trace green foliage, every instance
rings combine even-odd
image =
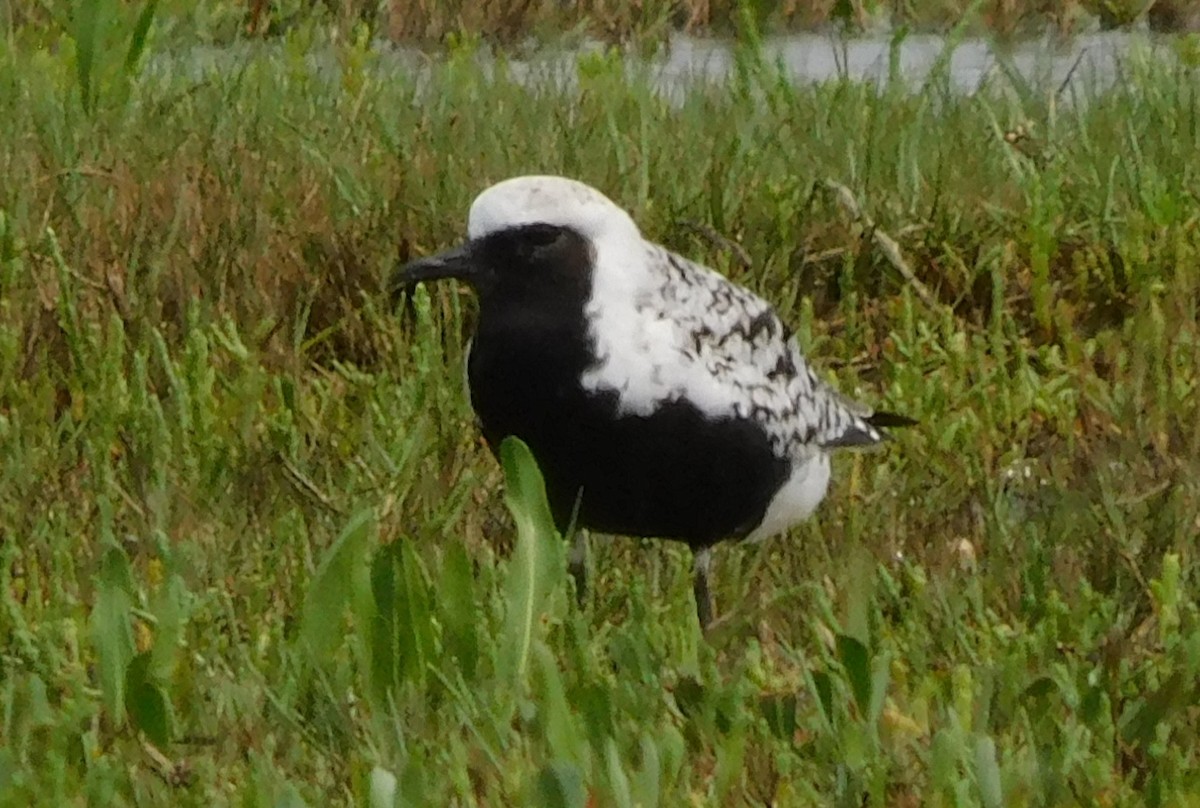
[[[160,684],[152,678],[150,668],[151,658],[149,652],[144,652],[133,659],[127,667],[125,677],[125,709],[136,727],[142,731],[155,744],[164,746],[170,741],[169,708],[165,691]]]
[[[305,598],[301,626],[305,654],[319,663],[327,663],[341,643],[344,636],[346,613],[366,588],[364,583],[373,515],[368,509],[356,515],[329,549],[316,571]],[[371,584],[376,584],[380,566],[384,568],[384,574],[393,572],[385,558],[382,564],[376,563]],[[390,597],[392,592],[388,590],[387,608],[394,605]],[[381,641],[388,644],[395,638],[390,636]],[[374,585],[376,597],[380,594]]]
[[[79,101],[87,114],[95,112],[99,103],[123,103],[129,92],[128,84],[134,79],[147,46],[159,0],[147,0],[132,7],[118,0],[80,0],[74,5],[69,33],[74,45],[75,67]]]
[[[477,593],[471,570],[471,560],[464,545],[460,543],[453,543],[445,549],[441,576],[437,591],[444,634],[443,639],[445,649],[468,680],[474,677],[478,661],[479,637],[481,613],[476,601]]]
[[[92,614],[92,628],[93,640],[98,658],[98,678],[106,709],[118,723],[123,720],[126,701],[126,684],[127,672],[134,657],[134,644],[131,623],[131,604],[133,586],[126,556],[117,548],[110,548],[105,554],[101,564],[100,580]]]
[[[506,502],[516,524],[516,543],[505,588],[506,628],[502,641],[499,663],[502,674],[518,693],[523,689],[531,655],[539,639],[549,599],[561,586],[566,570],[563,551],[546,499],[543,480],[531,452],[519,439],[509,438],[500,447],[500,458],[506,477]]]
[[[404,681],[410,681],[423,688],[426,683],[426,669],[433,661],[435,650],[429,588],[424,580],[418,559],[408,541],[398,541],[377,552],[372,563],[372,593],[374,597],[375,617],[371,643],[371,657],[377,686],[386,691]]]
[[[1182,804],[1198,790],[1200,643],[1195,550],[1200,448],[1195,393],[1200,366],[1197,89],[1193,67],[1134,51],[1113,86],[1057,93],[1004,67],[973,97],[949,92],[949,52],[921,92],[840,82],[798,87],[751,47],[739,51],[728,85],[693,85],[669,98],[617,48],[578,58],[578,87],[525,86],[516,62],[480,67],[488,46],[468,34],[417,78],[362,34],[329,42],[311,25],[209,62],[160,47],[240,29],[234,10],[163,0],[156,4],[86,3],[11,33],[0,67],[0,728],[0,804],[194,804],[873,805]],[[720,549],[714,579],[721,629],[701,638],[692,619],[689,558],[679,547],[620,539],[594,540],[594,587],[582,612],[566,596],[564,556],[529,449],[509,442],[495,459],[481,446],[459,381],[475,304],[455,287],[423,288],[393,306],[381,283],[396,263],[458,240],[469,201],[488,182],[526,171],[562,171],[598,185],[631,209],[648,236],[716,266],[775,302],[820,368],[849,393],[921,419],[882,454],[838,458],[833,491],[811,523],[763,546]],[[741,4],[745,40],[769,29],[770,4]],[[879,247],[878,232],[895,238],[911,279]],[[872,223],[846,213],[840,185]]]

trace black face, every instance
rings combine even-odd
[[[592,251],[589,242],[577,232],[569,228],[546,224],[533,224],[495,232],[475,242],[470,246],[474,259],[482,269],[481,276],[475,285],[481,297],[485,299],[494,295],[502,298],[587,293],[591,274]]]
[[[565,296],[586,298],[590,284],[593,254],[588,240],[572,228],[540,223],[497,231],[458,248],[409,263],[398,271],[393,279],[393,287],[397,289],[423,281],[445,278],[457,278],[471,283],[485,305],[493,298],[531,301]]]

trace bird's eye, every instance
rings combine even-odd
[[[540,248],[549,246],[555,243],[561,235],[561,231],[559,228],[547,225],[535,225],[528,228],[525,233],[526,242],[531,246],[535,248]]]

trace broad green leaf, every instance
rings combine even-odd
[[[744,774],[747,742],[747,733],[744,726],[738,725],[722,738],[718,739],[716,745],[717,757],[715,773],[715,789],[719,804],[729,804],[731,793]]]
[[[365,509],[356,514],[325,554],[309,587],[302,610],[301,639],[318,664],[323,664],[331,658],[345,636],[344,624],[346,609],[352,605],[358,594],[355,590],[367,586],[366,577],[368,544],[372,535],[373,511]]]
[[[167,681],[172,674],[186,623],[189,595],[182,577],[178,575],[171,575],[162,585],[156,595],[153,610],[156,619],[151,664],[151,675],[158,681]]]
[[[48,726],[53,724],[56,716],[47,696],[47,690],[44,680],[35,673],[29,673],[24,681],[23,710],[26,720],[30,726]]]
[[[136,591],[132,572],[126,554],[120,547],[113,545],[106,550],[101,560],[100,577],[101,586],[119,589],[132,598]]]
[[[759,707],[771,731],[779,738],[790,741],[793,737],[797,727],[796,718],[796,696],[790,692],[779,694],[767,694],[759,698]]]
[[[960,779],[959,764],[963,751],[963,746],[957,734],[945,729],[936,731],[931,745],[929,769],[930,781],[934,788],[943,789],[950,788]]]
[[[957,718],[961,723],[965,731],[970,732],[973,726],[974,712],[972,708],[975,701],[975,685],[974,676],[971,668],[964,664],[955,665],[951,675],[952,699]]]
[[[125,687],[125,706],[132,723],[152,742],[161,747],[166,745],[170,742],[169,709],[167,698],[162,688],[153,678],[151,652],[145,652],[135,657],[127,669]]]
[[[406,661],[403,670],[408,677],[423,684],[427,669],[435,654],[434,625],[429,588],[421,563],[410,540],[399,541],[400,580],[402,585],[398,592],[403,596],[401,602],[400,644],[401,658]]]
[[[548,747],[555,756],[573,760],[582,760],[585,746],[580,727],[576,723],[575,715],[567,701],[558,662],[545,644],[538,642],[534,644],[536,696],[539,706],[539,719]]]
[[[444,772],[435,767],[429,766],[425,758],[417,755],[410,755],[401,773],[399,781],[399,792],[396,798],[396,803],[405,806],[421,806],[430,804],[429,791],[429,780],[440,783],[444,777]]]
[[[836,637],[838,657],[845,671],[860,715],[864,717],[869,716],[871,707],[871,676],[869,653],[866,647],[858,640],[848,635],[840,634]]]
[[[866,726],[863,722],[844,722],[839,729],[839,750],[841,761],[851,772],[861,773],[867,763],[871,749],[871,745]]]
[[[1169,643],[1173,633],[1180,624],[1179,608],[1181,600],[1181,591],[1180,582],[1182,573],[1179,553],[1168,553],[1163,557],[1160,577],[1149,584],[1152,598],[1158,617],[1159,641],[1165,645]]]
[[[585,683],[574,688],[571,694],[570,703],[580,715],[584,727],[593,746],[600,743],[613,731],[614,718],[613,691],[607,684]],[[679,696],[676,692],[676,702],[679,703]],[[687,715],[681,705],[679,710]]]
[[[445,552],[438,591],[438,611],[443,627],[443,643],[448,653],[456,662],[465,680],[471,681],[474,677],[480,651],[477,633],[480,616],[475,597],[475,582],[472,574],[471,561],[464,546],[458,541],[450,543]]]
[[[994,741],[990,736],[981,734],[976,736],[974,748],[974,766],[982,804],[986,808],[1001,808],[1003,801],[1001,778]]]
[[[822,717],[828,731],[833,732],[835,717],[833,705],[832,683],[828,673],[824,671],[813,671],[810,678],[811,686],[815,693]]]
[[[135,646],[130,619],[132,602],[132,578],[126,556],[120,548],[112,547],[106,551],[102,560],[99,584],[91,617],[91,632],[98,659],[97,669],[104,705],[119,726],[123,721],[125,700],[124,695],[126,670],[134,656]]]
[[[654,728],[654,735],[660,761],[660,769],[664,782],[664,788],[668,790],[684,776],[685,769],[690,765],[687,742],[682,733],[674,725],[667,723]]]
[[[375,604],[375,613],[371,635],[372,670],[381,696],[401,681],[408,680],[423,684],[427,666],[434,656],[434,633],[429,593],[418,559],[408,540],[399,540],[378,550],[372,563],[371,588]]]
[[[534,804],[542,808],[581,808],[587,804],[587,797],[581,772],[576,765],[568,761],[555,760],[549,763],[540,770],[536,778]]]
[[[375,555],[371,567],[371,589],[374,605],[369,642],[371,678],[377,697],[385,707],[389,695],[399,682],[400,653],[396,614],[398,598],[396,594],[397,580],[393,545],[380,547]]]
[[[509,437],[501,444],[500,456],[506,479],[506,503],[514,518],[517,530],[516,546],[507,568],[505,584],[506,622],[500,663],[505,677],[519,687],[525,684],[533,642],[556,586],[560,586],[566,573],[562,542],[555,528],[546,497],[543,478],[528,447],[516,437]]]
[[[662,767],[656,739],[650,732],[643,732],[639,742],[640,753],[639,766],[633,781],[635,799],[637,804],[646,808],[652,808],[658,805],[661,792],[661,777]]]
[[[633,802],[630,784],[622,763],[618,749],[614,740],[610,737],[605,744],[604,751],[607,777],[612,799],[612,805],[622,808],[633,808]]]
[[[1052,695],[1060,690],[1058,683],[1051,677],[1047,676],[1041,676],[1036,679],[1025,688],[1022,694],[1023,698],[1035,702],[1033,709],[1036,709],[1036,702],[1040,701]]]
[[[687,676],[678,681],[673,690],[673,695],[677,706],[683,716],[691,718],[700,714],[703,709],[707,695],[705,685],[695,677]]]
[[[85,112],[92,113],[95,94],[95,73],[97,49],[101,38],[101,27],[103,23],[102,0],[81,0],[76,7],[73,34],[75,49],[76,74],[81,103]]]
[[[139,14],[132,31],[130,37],[124,65],[124,71],[126,75],[132,74],[136,69],[140,58],[146,46],[151,26],[153,22],[159,0],[148,0]]]
[[[57,714],[48,701],[46,686],[41,677],[32,672],[16,678],[14,691],[0,691],[0,707],[4,712],[4,739],[6,744],[15,748],[24,748],[30,734],[37,728],[53,725],[57,719]],[[4,791],[4,781],[0,779],[0,796]]]
[[[870,640],[870,616],[877,578],[875,558],[866,547],[856,544],[849,550],[847,562],[849,575],[845,582],[844,617],[842,624],[843,633],[854,638],[865,647]]]

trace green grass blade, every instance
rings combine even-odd
[[[89,115],[94,111],[95,93],[94,84],[97,52],[103,15],[100,7],[105,0],[81,0],[77,8],[73,36],[75,44],[76,74],[80,99],[83,108]]]
[[[310,585],[304,601],[300,631],[302,640],[316,662],[322,664],[328,661],[344,638],[344,620],[347,609],[357,600],[357,589],[365,585],[368,544],[373,534],[374,512],[365,508],[354,516],[326,553]]]
[[[148,42],[150,30],[154,20],[159,0],[148,0],[143,7],[136,20],[130,39],[125,58],[124,69],[126,76],[131,75],[136,69],[141,56],[145,49]]]
[[[517,438],[511,436],[501,444],[500,457],[506,480],[506,503],[516,523],[517,534],[515,551],[509,563],[505,585],[507,610],[501,661],[506,677],[519,686],[524,686],[533,642],[553,591],[565,575],[563,546],[553,521],[546,497],[543,477],[529,448]]]

